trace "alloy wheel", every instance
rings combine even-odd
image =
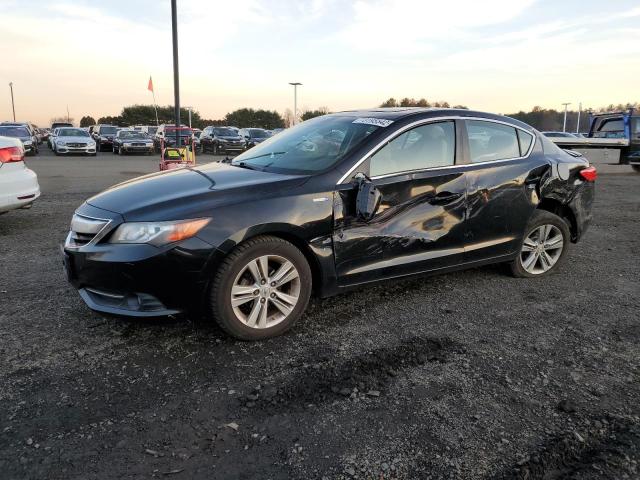
[[[565,240],[561,231],[556,225],[546,224],[534,228],[525,239],[523,243],[520,255],[520,259],[523,269],[533,275],[537,275],[542,274],[550,270],[557,262],[561,256]]]
[[[233,311],[239,321],[251,328],[263,329],[272,327],[284,321],[291,313],[299,301],[301,289],[301,284],[299,272],[291,261],[279,255],[264,255],[252,260],[240,270],[233,283],[231,290],[230,300]]]

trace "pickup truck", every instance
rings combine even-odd
[[[610,112],[590,115],[590,126],[588,136],[584,138],[550,137],[549,139],[560,147],[566,149],[594,149],[603,148],[620,150],[619,163],[632,166],[635,171],[640,173],[640,114],[633,109],[623,112]]]

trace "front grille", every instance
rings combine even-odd
[[[144,143],[136,143],[138,142],[130,144],[134,147],[144,147],[147,145]]]
[[[82,148],[87,146],[87,144],[85,143],[68,143],[67,145],[68,147],[77,148]]]
[[[76,214],[74,214],[71,223],[71,230],[67,239],[67,246],[72,247],[80,247],[86,245],[95,239],[98,235],[102,233],[105,228],[109,223],[109,220],[91,218]]]

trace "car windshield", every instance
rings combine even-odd
[[[147,135],[142,132],[136,131],[122,131],[118,132],[118,138],[139,139],[146,139]]]
[[[257,129],[251,128],[246,130],[251,134],[249,135],[253,138],[264,138],[269,136],[267,131],[262,129]]]
[[[100,128],[100,133],[103,134],[114,134],[118,131],[118,127],[110,126],[104,126]]]
[[[238,136],[237,132],[235,130],[228,128],[216,128],[213,130],[215,135],[222,136]]]
[[[253,148],[235,158],[232,164],[238,166],[249,166],[262,170],[277,173],[307,174],[322,171],[334,165],[341,159],[358,147],[376,131],[383,127],[377,122],[350,116],[326,115],[302,123],[266,140]]]
[[[57,135],[62,137],[67,136],[72,137],[70,136],[88,137],[89,133],[86,131],[82,129],[76,128],[60,128]]]
[[[19,138],[30,137],[30,134],[26,127],[12,126],[0,126],[0,136],[14,137]]]
[[[179,135],[182,136],[190,136],[192,135],[192,131],[187,129],[183,129],[179,130]],[[176,133],[176,128],[171,128],[173,129],[166,129],[165,133],[167,137],[168,136],[172,136],[175,137]]]
[[[147,133],[150,135],[152,135],[156,133],[157,129],[157,127],[148,127],[147,129]]]

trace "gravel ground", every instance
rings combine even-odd
[[[640,254],[640,175],[607,173],[598,180],[593,225],[557,274],[542,280],[513,279],[497,266],[363,289],[323,301],[313,300],[301,322],[288,335],[258,343],[235,342],[212,326],[196,324],[185,318],[143,321],[109,318],[90,311],[63,278],[59,253],[73,210],[88,196],[115,182],[156,170],[156,157],[115,157],[108,152],[95,158],[57,158],[46,153],[27,162],[39,175],[43,195],[31,210],[0,215],[0,477],[4,479],[255,479],[557,479],[640,479]]]

